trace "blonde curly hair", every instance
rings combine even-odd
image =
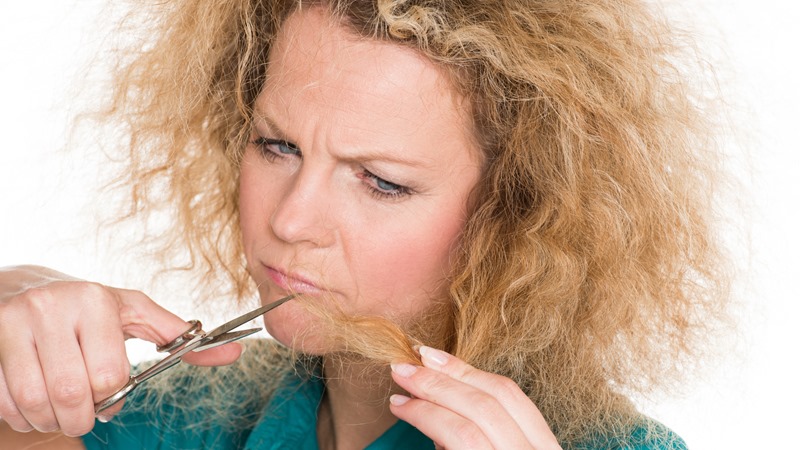
[[[248,136],[254,100],[266,82],[269,49],[287,16],[299,8],[323,7],[354,34],[412,48],[439,64],[471,106],[474,125],[486,162],[451,278],[447,307],[429,319],[441,329],[439,346],[481,369],[510,377],[532,398],[565,447],[601,430],[623,434],[637,419],[625,395],[644,393],[672,381],[696,356],[704,337],[725,311],[728,277],[712,227],[718,151],[703,92],[696,92],[687,71],[691,49],[651,4],[641,0],[334,0],[219,0],[212,2],[159,2],[136,12],[148,16],[153,38],[143,49],[122,51],[115,94],[102,119],[125,128],[128,138],[126,166],[117,184],[130,189],[129,217],[143,217],[165,209],[175,213],[171,231],[154,238],[160,255],[185,255],[182,267],[219,286],[222,278],[239,299],[255,294],[243,262],[237,211],[238,166]],[[351,351],[385,363],[394,358],[415,358],[410,337],[380,318],[335,318]],[[364,327],[385,339],[357,339]]]

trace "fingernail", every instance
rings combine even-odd
[[[423,358],[423,362],[428,361],[428,365],[427,363],[426,366],[433,367],[440,367],[444,366],[447,362],[450,356],[446,353],[442,351],[425,346],[421,346],[419,350],[420,354]]]
[[[246,352],[249,346],[244,344],[240,344],[241,348],[240,357]]]
[[[397,374],[402,377],[407,378],[414,374],[418,368],[410,364],[404,363],[392,363],[391,366],[392,370]]]
[[[104,415],[99,415],[96,417],[99,422],[104,423],[108,423],[111,419],[112,418]]]
[[[410,399],[410,398],[404,395],[397,394],[393,394],[395,395],[390,396],[390,402],[392,405],[399,406],[406,404]]]

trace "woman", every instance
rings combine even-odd
[[[696,351],[695,342],[720,314],[725,283],[709,223],[713,152],[699,107],[673,58],[678,48],[668,27],[638,1],[358,1],[286,2],[227,0],[204,6],[190,2],[162,5],[154,44],[120,67],[117,95],[103,118],[131,130],[123,185],[131,186],[131,214],[146,217],[167,205],[175,211],[176,225],[160,242],[162,257],[188,247],[191,267],[212,285],[224,275],[240,299],[256,291],[264,305],[294,291],[303,295],[265,315],[266,328],[278,342],[255,342],[240,362],[226,369],[183,368],[159,386],[142,387],[117,418],[119,407],[105,412],[94,426],[93,405],[128,381],[123,340],[130,335],[164,344],[188,326],[139,292],[97,285],[39,267],[12,267],[0,273],[0,415],[7,423],[3,439],[92,448],[422,448],[436,444],[445,448],[681,448],[683,442],[663,426],[638,414],[623,394],[644,392],[665,381]],[[239,358],[242,346],[231,344],[185,358],[195,365],[225,365]],[[63,432],[55,438],[9,431]]]

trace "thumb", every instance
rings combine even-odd
[[[123,330],[126,337],[134,337],[146,340],[158,345],[162,345],[171,341],[191,328],[191,324],[159,305],[142,292],[124,289],[115,289],[120,299],[120,314]],[[232,342],[200,352],[190,352],[183,356],[184,361],[193,365],[208,366],[226,365],[235,362],[242,353],[242,347],[240,343]]]
[[[245,350],[239,342],[230,342],[223,345],[198,352],[189,352],[183,356],[182,360],[192,365],[205,366],[215,366],[231,364],[237,360]]]

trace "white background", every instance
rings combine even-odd
[[[800,44],[800,11],[796,3],[783,0],[694,0],[681,14],[698,24],[713,60],[728,61],[719,76],[729,94],[731,115],[739,122],[739,138],[749,153],[733,146],[731,159],[746,191],[743,200],[747,210],[732,204],[731,230],[720,231],[737,237],[743,224],[747,226],[751,241],[737,240],[733,251],[741,267],[736,287],[740,328],[726,349],[727,358],[709,368],[704,376],[669,398],[639,399],[644,410],[679,432],[693,449],[800,448],[795,435],[800,390],[798,386],[798,293],[800,238],[800,220],[796,211],[800,206],[798,130],[800,126]],[[112,255],[94,237],[94,217],[106,206],[91,203],[100,169],[92,150],[85,151],[78,145],[65,152],[67,119],[82,108],[73,102],[76,83],[86,78],[86,64],[102,65],[102,60],[92,59],[107,33],[102,29],[109,18],[98,14],[100,1],[48,1],[32,2],[4,1],[0,6],[0,266],[24,263],[44,264],[80,277],[111,284],[122,284],[119,265],[141,271],[127,254]],[[179,290],[154,294],[159,301],[170,302],[189,297]],[[128,274],[126,287],[141,288],[141,280],[132,281]],[[176,311],[189,319],[193,312],[180,305]]]

